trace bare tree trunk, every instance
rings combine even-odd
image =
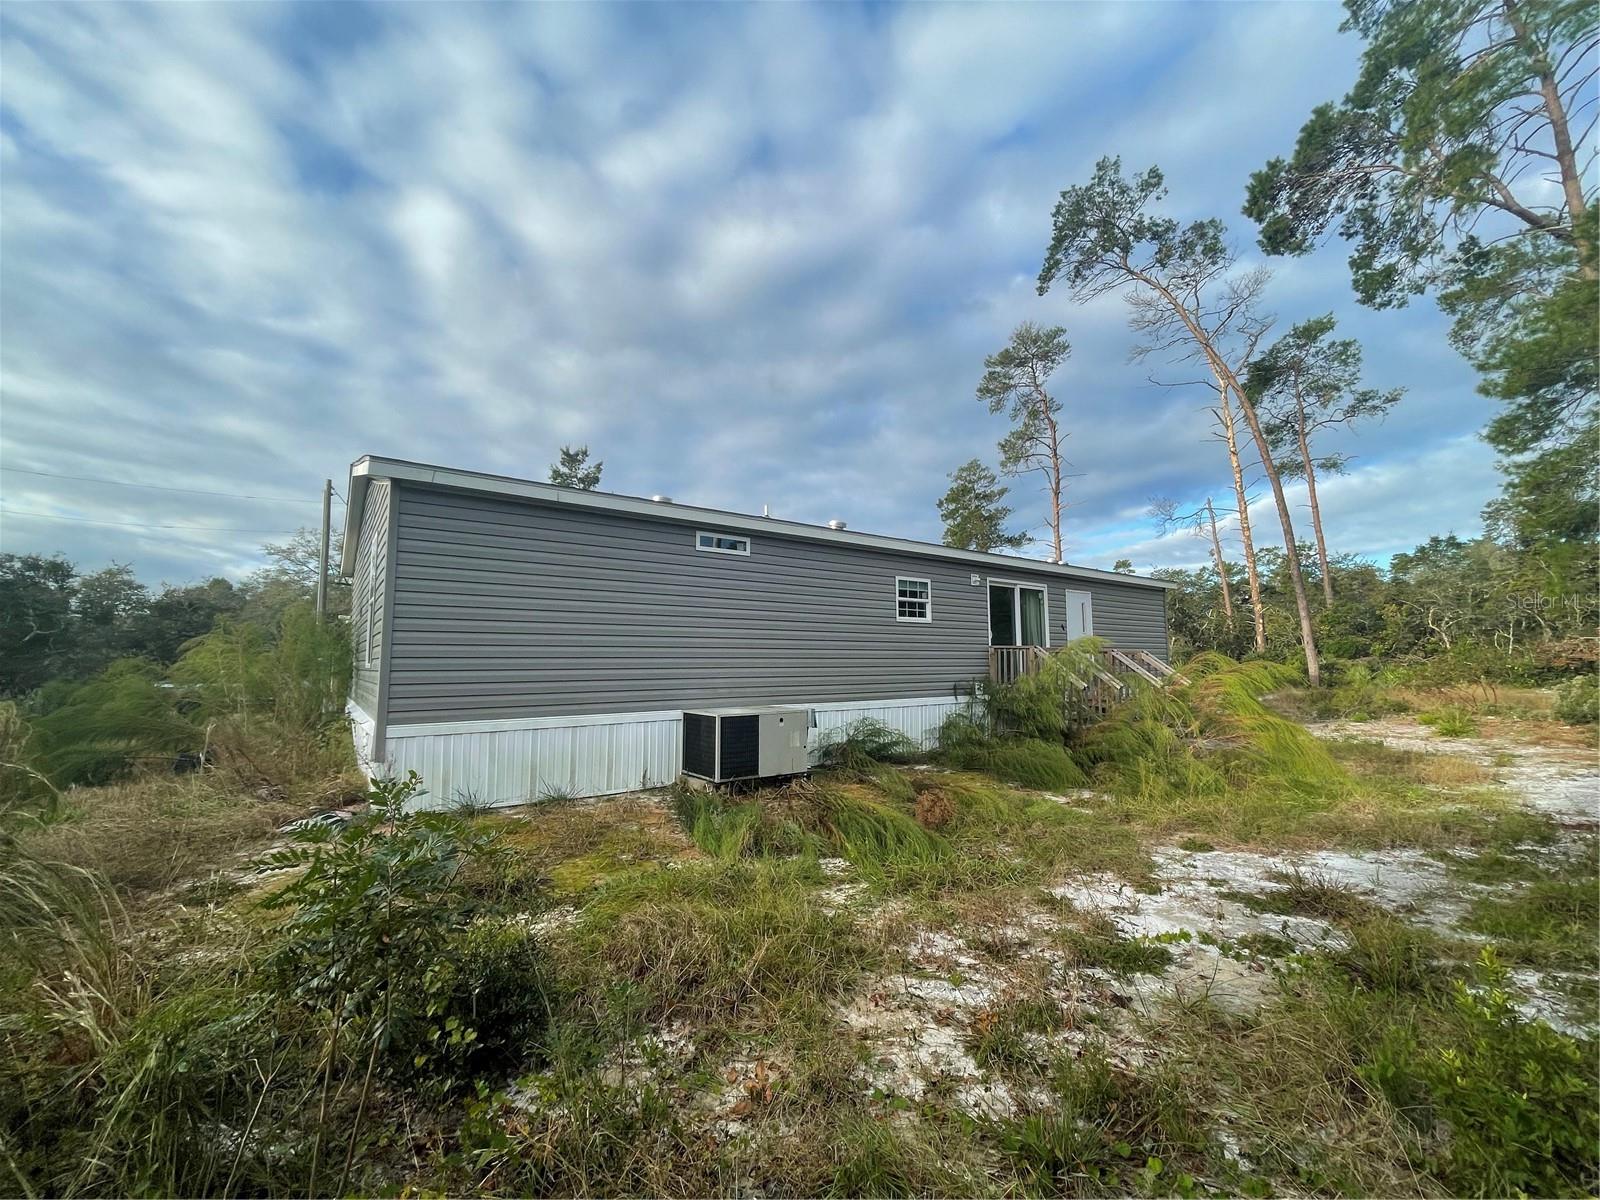
[[[1049,449],[1051,468],[1050,474],[1051,490],[1051,519],[1053,538],[1054,562],[1063,563],[1062,522],[1062,506],[1063,478],[1057,423],[1045,404],[1045,417],[1050,437]]]
[[[1309,683],[1320,688],[1320,663],[1315,641],[1315,629],[1307,597],[1290,511],[1268,442],[1253,404],[1210,334],[1200,323],[1195,312],[1184,304],[1167,285],[1145,273],[1130,270],[1132,277],[1149,286],[1163,297],[1205,358],[1216,380],[1225,412],[1229,391],[1237,399],[1260,455],[1262,465],[1272,489],[1283,532],[1287,566],[1296,600]],[[1236,448],[1231,439],[1231,415],[1228,426],[1242,518],[1247,519],[1247,507]],[[1259,598],[1259,586],[1255,576],[1253,548],[1246,537],[1246,544],[1252,576],[1253,598]]]
[[[1587,238],[1583,218],[1586,212],[1582,175],[1578,167],[1569,123],[1555,70],[1544,47],[1533,39],[1513,0],[1504,0],[1504,10],[1518,40],[1522,41],[1539,64],[1538,75],[1541,101],[1549,119],[1554,152],[1568,209],[1572,241],[1579,252],[1579,269],[1583,278],[1592,281],[1600,277],[1600,264],[1597,260],[1596,248]]]
[[[1051,410],[1051,398],[1044,386],[1045,380],[1040,378],[1036,368],[1030,370],[1031,387],[1035,404],[1048,432],[1047,446],[1049,463],[1047,474],[1050,488],[1050,519],[1053,538],[1053,561],[1059,564],[1064,561],[1061,517],[1063,505],[1064,480],[1060,447],[1061,436],[1058,424]]]
[[[1308,486],[1308,501],[1311,514],[1321,576],[1325,605],[1331,607],[1335,600],[1330,564],[1321,519],[1320,508],[1316,490],[1315,471],[1309,447],[1304,404],[1299,395],[1297,385],[1296,395],[1297,437]]]
[[[1312,687],[1320,687],[1320,663],[1315,641],[1315,630],[1300,563],[1290,510],[1279,475],[1273,462],[1269,444],[1252,403],[1230,370],[1228,380],[1261,455],[1262,465],[1271,486],[1282,527],[1288,569],[1297,607],[1309,682]]]
[[[1251,601],[1254,627],[1254,642],[1257,652],[1265,652],[1266,646],[1265,616],[1262,600],[1249,513],[1248,500],[1237,441],[1228,384],[1218,375],[1220,403],[1218,414],[1229,456],[1234,480],[1241,538]]]
[[[1234,615],[1230,584],[1222,551],[1212,499],[1208,497],[1206,506],[1209,522],[1209,529],[1216,566],[1220,582],[1223,606],[1226,617],[1231,627]]]

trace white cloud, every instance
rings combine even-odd
[[[104,6],[0,12],[0,164],[0,361],[5,465],[270,495],[306,495],[364,451],[540,476],[561,442],[587,441],[606,462],[607,486],[702,502],[933,538],[945,472],[972,455],[990,458],[1003,426],[972,397],[982,361],[1021,318],[1065,323],[1076,350],[1058,380],[1072,428],[1069,553],[1108,561],[1146,536],[1138,516],[1150,494],[1224,494],[1226,462],[1205,435],[1200,396],[1148,387],[1116,297],[1082,308],[1032,291],[1055,194],[1108,152],[1166,165],[1181,212],[1235,214],[1247,172],[1287,146],[1310,104],[1344,87],[1353,53],[1330,6],[1106,5],[650,8],[419,6]],[[1480,446],[1462,440],[1487,414],[1429,306],[1380,316],[1353,309],[1339,251],[1281,267],[1273,295],[1286,321],[1332,308],[1367,343],[1372,381],[1413,389],[1389,423],[1351,438],[1363,487],[1330,481],[1340,549],[1400,548],[1474,512],[1495,485]],[[5,549],[64,549],[90,566],[117,556],[154,578],[243,569],[262,536],[6,521]],[[4,476],[6,506],[116,521],[289,529],[306,520],[305,506],[222,501],[201,510],[183,497]],[[1392,495],[1395,471],[1459,471],[1460,482]],[[1041,525],[1031,482],[1017,482],[1018,520]],[[1194,551],[1165,540],[1153,562]]]

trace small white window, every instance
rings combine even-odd
[[[696,550],[705,552],[748,556],[750,552],[750,538],[743,536],[704,531],[698,531],[696,535]]]
[[[896,577],[896,620],[926,623],[931,622],[931,586],[929,580],[903,577]]]

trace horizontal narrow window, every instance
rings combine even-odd
[[[699,531],[696,535],[696,550],[707,552],[748,556],[750,552],[750,539],[744,536],[704,531]]]
[[[896,621],[931,622],[931,586],[928,580],[903,577],[896,577]]]

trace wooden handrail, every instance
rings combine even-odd
[[[1163,682],[1159,677],[1119,650],[1108,648],[1104,652],[1110,662],[1123,667],[1129,672],[1136,674],[1151,683],[1159,685]]]

